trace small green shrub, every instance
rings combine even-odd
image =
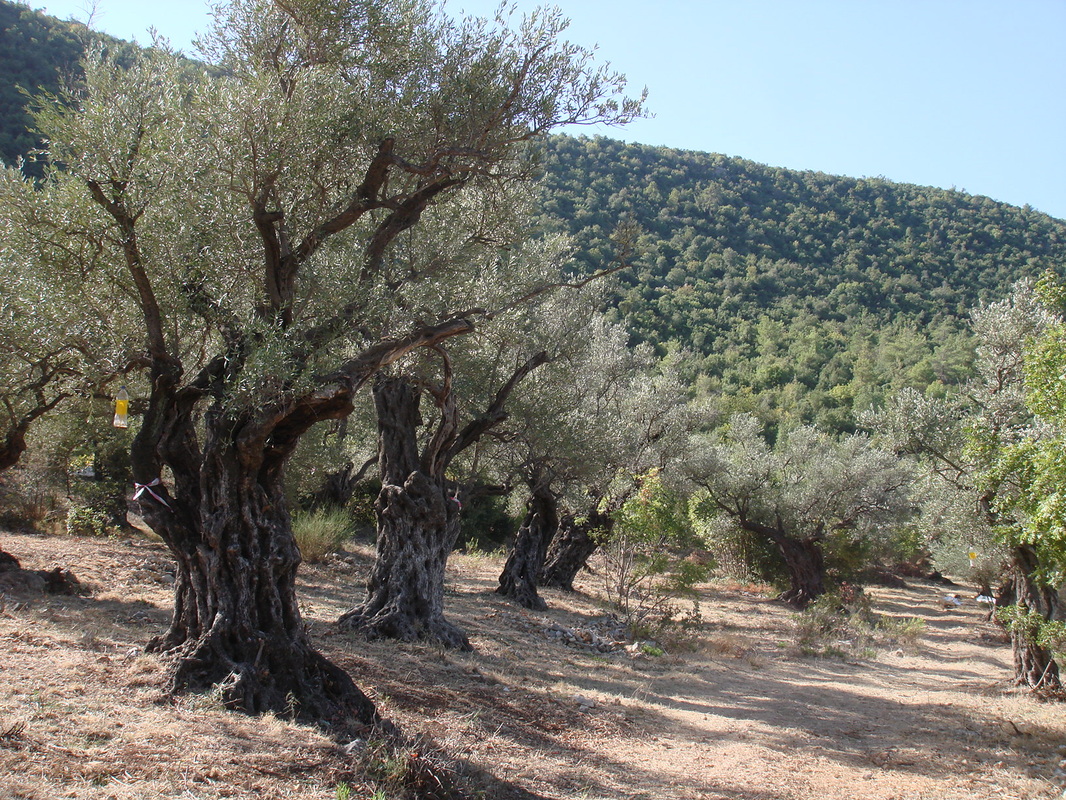
[[[894,619],[883,618],[878,621],[877,628],[889,642],[893,643],[905,650],[913,651],[917,649],[918,642],[925,631],[925,621],[920,618],[914,617],[910,618]]]
[[[77,536],[107,537],[115,534],[116,530],[111,524],[111,516],[101,510],[87,506],[77,505],[71,505],[67,512],[66,519],[66,531],[68,535]]]
[[[15,466],[5,471],[0,486],[0,527],[13,530],[29,529],[49,532],[49,522],[63,517],[63,507],[65,503],[65,490],[62,471],[31,455]]]
[[[923,619],[913,618],[896,620],[879,616],[873,612],[870,601],[861,588],[850,584],[842,584],[838,590],[824,594],[813,602],[804,612],[796,615],[796,643],[805,655],[834,658],[869,658],[875,656],[879,649],[894,647],[914,650],[925,629]]]
[[[67,516],[67,533],[76,533],[72,528],[72,519],[78,535],[106,536],[115,534],[127,527],[126,515],[128,510],[126,481],[116,478],[94,479],[87,480],[78,478],[72,482],[68,496],[69,508]]]
[[[838,643],[844,640],[852,631],[852,622],[851,615],[838,593],[833,592],[824,594],[811,603],[803,612],[795,615],[797,644],[805,654],[818,655],[831,655],[833,651],[838,649]]]
[[[304,562],[313,563],[321,561],[329,554],[338,550],[353,537],[355,530],[353,522],[349,514],[343,508],[299,513],[294,516],[292,522],[293,534]]]
[[[782,590],[789,586],[788,577],[781,556],[771,541],[739,528],[729,519],[717,513],[704,499],[693,506],[693,516],[706,547],[716,563],[716,572],[723,577],[745,582],[772,584]]]
[[[655,636],[669,626],[698,623],[699,613],[696,586],[707,578],[714,561],[693,552],[697,541],[682,498],[662,483],[655,471],[642,477],[638,493],[628,500],[616,514],[616,523],[610,536],[601,542],[600,554],[604,584],[608,600],[621,614],[633,637]]]
[[[480,496],[476,495],[463,502],[460,536],[455,548],[468,553],[492,553],[504,550],[509,539],[518,528],[521,520],[508,512],[507,498],[499,496]]]

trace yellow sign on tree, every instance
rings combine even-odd
[[[125,386],[122,386],[118,392],[115,399],[115,413],[113,423],[114,427],[124,429],[128,427],[128,416],[129,396]]]

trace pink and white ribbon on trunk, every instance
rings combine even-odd
[[[152,487],[161,485],[161,479],[157,478],[146,484],[134,483],[135,491],[132,499],[137,500],[146,492],[157,501],[161,503],[169,509],[171,507],[167,501],[155,491]]]

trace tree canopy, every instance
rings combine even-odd
[[[769,425],[815,424],[841,433],[854,431],[857,414],[905,387],[942,394],[966,381],[973,363],[973,340],[967,329],[967,313],[976,303],[996,300],[1016,279],[1036,277],[1066,257],[1066,224],[1028,208],[1018,208],[960,192],[896,183],[878,178],[852,178],[769,167],[739,158],[614,141],[554,136],[536,166],[546,177],[537,224],[575,236],[580,270],[594,270],[614,251],[610,236],[621,218],[641,227],[640,258],[606,305],[637,342],[651,343],[660,355],[676,347],[693,353],[683,374],[696,393],[722,395],[726,412],[752,412]],[[55,90],[70,71],[69,37],[79,28],[1,1],[13,18],[8,40],[19,56],[4,62],[10,85]],[[25,117],[15,112],[1,120],[11,147],[0,151],[9,164],[26,151]],[[29,66],[43,60],[50,65],[43,73]]]

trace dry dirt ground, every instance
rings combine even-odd
[[[449,613],[471,635],[475,653],[444,652],[432,646],[361,641],[333,631],[330,622],[358,598],[371,551],[357,547],[346,559],[302,569],[302,608],[321,649],[348,671],[413,742],[400,754],[388,754],[373,741],[343,748],[315,729],[276,716],[254,719],[221,710],[209,695],[165,699],[159,688],[164,664],[143,652],[145,642],[165,627],[170,605],[170,564],[163,546],[145,539],[98,540],[2,533],[0,545],[32,569],[67,566],[92,589],[86,597],[43,595],[9,586],[0,611],[0,798],[392,798],[396,776],[427,762],[449,766],[476,798],[575,799],[653,798],[762,800],[1064,798],[1060,760],[1066,757],[1066,703],[1043,703],[1010,689],[1010,651],[999,632],[972,601],[951,612],[938,606],[944,588],[916,582],[905,589],[869,589],[881,615],[924,618],[926,626],[914,649],[882,649],[850,658],[810,657],[795,644],[796,616],[753,587],[709,583],[701,595],[702,624],[660,656],[602,653],[559,634],[587,629],[605,614],[591,575],[577,595],[547,592],[550,611],[531,614],[493,595],[499,560],[456,555],[450,568]]]

